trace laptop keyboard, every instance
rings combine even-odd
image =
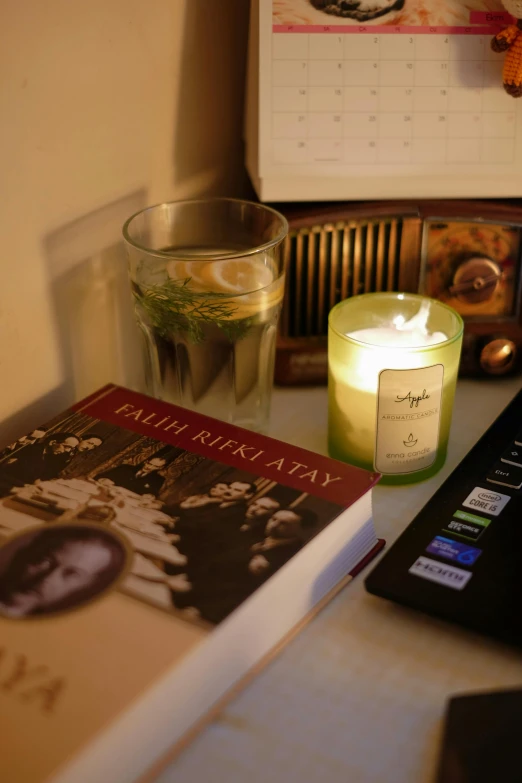
[[[522,489],[522,390],[516,396],[451,474],[368,576],[365,583],[369,592],[522,645]]]

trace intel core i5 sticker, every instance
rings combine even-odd
[[[459,591],[463,589],[472,576],[472,572],[463,570],[453,565],[446,565],[442,563],[423,556],[420,556],[410,568],[408,573]]]
[[[470,566],[474,564],[482,552],[482,550],[454,540],[441,536],[436,536],[425,551],[465,565]]]
[[[482,511],[493,516],[498,516],[509,501],[511,497],[507,495],[480,487],[475,487],[462,504],[462,505],[478,511]]]

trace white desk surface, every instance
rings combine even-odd
[[[158,783],[323,783],[432,783],[435,775],[444,705],[448,695],[486,689],[522,686],[522,653],[466,631],[366,594],[362,574],[332,602],[158,779]],[[374,493],[374,518],[377,531],[390,545],[522,385],[520,378],[506,380],[460,381],[457,393],[447,463],[437,476],[424,483],[402,487],[377,487]],[[274,396],[271,434],[299,446],[326,453],[327,394],[325,388],[298,390],[277,390]]]

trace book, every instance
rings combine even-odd
[[[3,745],[0,777],[10,783],[132,783],[154,773],[295,631],[362,568],[385,543],[376,538],[371,515],[371,490],[379,477],[375,474],[110,384],[4,449],[0,455],[0,704]]]
[[[505,55],[492,50],[491,40],[514,21],[500,0],[423,0],[377,0],[349,3],[338,0],[252,0],[245,124],[246,166],[260,201],[334,201],[375,199],[508,197],[521,196],[521,102],[513,100],[502,74]]]

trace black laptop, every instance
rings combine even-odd
[[[429,501],[365,580],[366,589],[371,593],[487,634],[498,639],[522,646],[522,390],[517,395]]]

